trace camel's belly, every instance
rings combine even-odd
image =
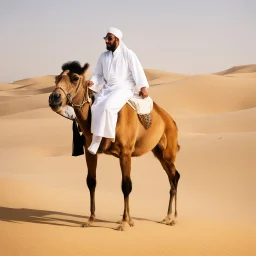
[[[164,131],[164,127],[162,123],[157,123],[159,124],[153,123],[152,122],[152,126],[147,130],[145,130],[145,128],[141,126],[140,130],[141,128],[140,134],[143,136],[139,136],[139,137],[135,145],[135,149],[133,153],[132,152],[132,156],[139,156],[143,154],[145,154],[150,151],[158,144],[160,140],[163,135]]]

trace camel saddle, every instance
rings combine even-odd
[[[152,98],[148,97],[144,99],[142,99],[139,95],[135,94],[131,99],[129,99],[127,103],[136,111],[138,116],[139,120],[146,130],[147,129],[151,126],[152,123],[151,112],[153,108],[153,102]]]

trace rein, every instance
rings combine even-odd
[[[72,97],[71,94],[65,92],[65,91],[61,86],[57,86],[55,90],[58,89],[62,90],[66,97],[69,103],[69,105],[70,105],[75,108],[76,107],[81,108],[83,107],[85,103],[87,103],[91,105],[92,101],[90,97],[89,96],[88,85],[86,88],[86,98],[85,96],[85,95],[84,95],[82,103],[77,105],[78,104],[75,104],[71,101],[77,96],[77,92],[80,86],[81,82],[81,78],[79,76],[79,81],[75,91],[75,93]]]

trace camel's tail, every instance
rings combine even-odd
[[[179,152],[181,147],[180,146],[177,142],[177,152]]]
[[[178,143],[178,140],[177,142],[177,151],[175,152],[179,152],[181,147],[180,146]],[[177,130],[178,132],[178,128],[176,122],[173,120],[172,120]]]

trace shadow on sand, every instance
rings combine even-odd
[[[29,222],[30,223],[45,224],[58,226],[75,227],[80,227],[82,223],[86,222],[89,216],[85,216],[53,211],[42,210],[22,208],[16,208],[0,207],[0,221],[10,222],[15,223]],[[113,222],[96,219],[94,223],[95,223],[94,227],[100,227],[96,225],[99,223],[115,223]],[[81,220],[74,220],[79,218]],[[104,228],[106,226],[101,226]]]

